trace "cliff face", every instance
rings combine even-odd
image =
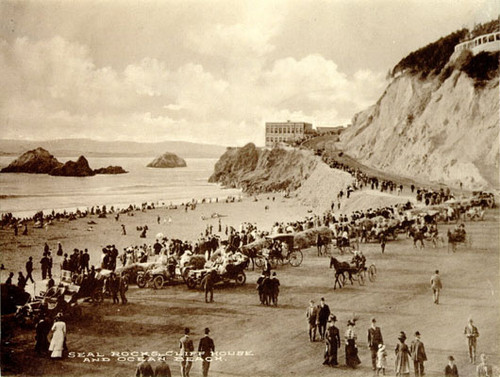
[[[155,159],[150,163],[146,166],[148,167],[159,168],[166,168],[185,167],[187,166],[185,160],[176,155],[172,153],[167,152]]]
[[[457,186],[461,181],[465,187],[472,189],[498,187],[499,135],[499,120],[498,77],[479,87],[463,71],[450,69],[451,73],[445,81],[439,77],[423,80],[410,74],[403,74],[393,80],[377,103],[366,111],[359,113],[353,118],[352,125],[341,136],[342,147],[348,154],[366,164],[392,173],[431,181],[442,182]]]
[[[3,168],[2,172],[28,173],[39,174],[46,174],[54,169],[63,166],[55,157],[46,150],[42,148],[37,148],[26,152],[5,168]]]
[[[241,148],[229,148],[215,165],[214,172],[208,181],[219,183],[227,187],[240,188],[249,194],[286,190],[290,191],[304,203],[310,205],[327,207],[336,196],[338,192],[352,182],[351,176],[343,171],[331,169],[310,151],[293,149],[286,149],[275,148],[271,150],[257,148],[251,143]]]
[[[58,168],[53,169],[49,174],[55,176],[72,176],[79,177],[92,176],[96,174],[90,167],[85,157],[80,156],[77,161],[68,161],[62,166]]]

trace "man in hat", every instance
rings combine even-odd
[[[171,371],[169,366],[166,362],[164,358],[162,358],[159,365],[157,366],[156,366],[155,370],[154,377],[171,377]]]
[[[328,321],[330,325],[326,332],[326,348],[324,360],[323,365],[336,366],[338,365],[337,357],[338,351],[340,347],[340,340],[339,329],[335,325],[337,319],[335,315],[331,315]]]
[[[318,328],[321,339],[324,340],[325,338],[326,328],[328,320],[330,315],[330,311],[329,306],[325,303],[325,299],[322,297],[320,301],[320,305],[318,309],[318,313],[317,318]]]
[[[457,377],[459,376],[458,372],[457,367],[454,363],[454,358],[453,356],[449,356],[448,359],[448,364],[445,368],[445,377]]]
[[[215,270],[210,270],[203,278],[201,284],[204,290],[205,296],[205,302],[207,303],[211,303],[214,301],[213,298],[214,288],[215,278],[215,274],[216,274]]]
[[[377,355],[379,344],[383,344],[383,339],[380,328],[376,326],[376,319],[372,317],[371,321],[371,325],[368,331],[368,347],[370,348],[372,361],[372,370],[376,370]]]
[[[189,373],[192,366],[192,360],[194,349],[193,342],[189,336],[190,330],[189,328],[185,328],[184,332],[184,336],[180,338],[179,344],[180,350],[180,356],[182,357],[181,366],[181,377],[189,377]]]
[[[411,356],[413,360],[414,364],[414,371],[416,377],[420,377],[424,375],[424,362],[427,360],[424,345],[420,339],[420,335],[419,331],[415,331],[415,339],[412,341],[410,349]]]
[[[153,369],[151,365],[147,360],[143,360],[138,364],[136,368],[136,372],[135,376],[138,377],[154,377],[154,374]]]
[[[205,328],[204,332],[205,336],[199,340],[199,344],[198,351],[203,359],[202,366],[203,377],[207,377],[211,359],[213,357],[211,353],[215,352],[215,347],[213,339],[208,336],[210,332],[209,328]]]
[[[431,287],[433,291],[433,296],[434,302],[435,304],[439,304],[439,297],[440,291],[442,288],[442,284],[441,279],[439,274],[439,270],[436,270],[434,275],[431,277],[430,281]]]
[[[317,325],[318,307],[315,305],[313,300],[311,300],[306,312],[306,317],[308,322],[309,332],[309,336],[310,342],[314,342],[315,341]]]
[[[470,363],[475,363],[476,355],[477,336],[478,337],[479,337],[479,333],[477,327],[473,325],[473,321],[472,318],[469,318],[468,325],[465,327],[464,332],[465,336],[467,337]]]

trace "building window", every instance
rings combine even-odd
[[[496,40],[500,40],[500,33],[498,34],[496,34]]]
[[[489,42],[495,41],[493,40],[495,39],[494,35],[489,36],[489,40],[488,38]]]

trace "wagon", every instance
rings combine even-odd
[[[256,260],[255,264],[259,267],[264,267],[264,259],[267,255],[272,268],[275,268],[279,265],[284,265],[289,264],[294,267],[299,267],[303,260],[302,251],[294,247],[294,234],[289,233],[285,234],[278,234],[267,236],[266,237],[271,243],[270,249],[263,249],[261,255]],[[286,246],[286,251],[282,249],[281,245],[283,242]]]
[[[246,275],[244,271],[248,264],[248,261],[247,261],[236,264],[228,264],[226,267],[226,272],[222,274],[216,269],[211,268],[207,268],[195,270],[190,270],[187,275],[186,280],[186,284],[188,288],[193,289],[198,288],[202,288],[202,281],[206,274],[213,270],[216,271],[215,278],[215,284],[220,283],[233,283],[237,285],[241,285],[245,284],[246,280]]]

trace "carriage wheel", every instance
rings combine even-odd
[[[303,260],[303,256],[302,252],[298,250],[299,251],[293,251],[289,256],[289,262],[291,266],[296,267],[300,266]]]
[[[191,277],[187,277],[186,280],[186,284],[189,289],[195,289],[197,284],[195,279],[194,279]]]
[[[374,264],[373,264],[369,266],[368,271],[368,277],[370,281],[370,282],[374,282],[376,279],[377,272],[376,268]]]
[[[359,271],[356,275],[359,277],[357,279],[359,284],[360,285],[362,286],[365,285],[365,276],[364,278],[365,271]]]
[[[161,289],[163,286],[165,282],[165,280],[163,276],[162,275],[158,275],[154,277],[153,281],[153,285],[155,289]]]
[[[143,288],[145,287],[147,282],[146,283],[145,274],[143,273],[139,274],[138,275],[136,281],[139,288]]]
[[[254,262],[256,267],[258,268],[262,268],[264,265],[264,257],[260,256],[259,256],[257,257],[256,257]]]
[[[236,284],[241,285],[245,284],[246,280],[246,276],[244,272],[242,271],[241,273],[240,271],[236,277]]]

